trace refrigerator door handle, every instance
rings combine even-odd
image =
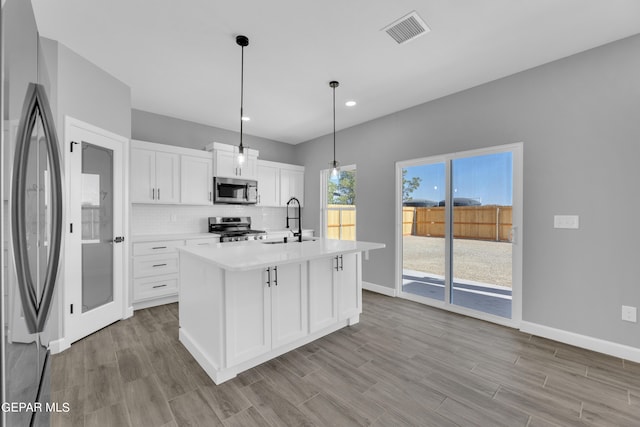
[[[11,215],[12,225],[12,237],[18,287],[28,332],[33,333],[41,332],[44,328],[50,309],[61,256],[63,208],[62,179],[62,168],[56,131],[49,103],[43,86],[35,83],[29,83],[17,133],[13,175]],[[37,125],[38,117],[42,122],[50,170],[51,210],[51,230],[50,245],[45,276],[41,295],[37,295],[29,267],[27,241],[26,188],[29,152],[34,127]]]

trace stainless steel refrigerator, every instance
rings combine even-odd
[[[53,117],[48,101],[46,87],[39,82],[43,76],[37,30],[30,3],[19,0],[8,0],[2,4],[1,34],[2,58],[2,214],[2,288],[0,309],[2,322],[0,358],[2,362],[2,424],[9,426],[49,425],[49,343],[52,333],[50,316],[61,256],[63,209],[61,160]]]

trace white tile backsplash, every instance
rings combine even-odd
[[[131,231],[132,235],[166,234],[177,233],[199,233],[208,231],[208,217],[217,216],[250,216],[252,220],[252,228],[261,230],[284,229],[286,224],[286,208],[226,205],[200,206],[165,205],[150,205],[132,204]]]

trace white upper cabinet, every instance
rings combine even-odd
[[[131,202],[138,203],[209,205],[212,203],[212,165],[211,152],[149,142],[132,140],[131,145],[130,170]]]
[[[212,205],[212,161],[210,156],[203,157],[199,157],[183,155],[181,158],[181,201],[183,204],[202,205]]]
[[[168,204],[180,202],[180,172],[179,155],[171,153],[162,152],[141,148],[131,148],[131,165],[130,169],[131,177],[131,201],[134,203],[166,203]]]
[[[225,177],[251,179],[257,179],[258,172],[257,165],[259,152],[256,150],[245,148],[245,161],[240,165],[237,160],[238,150],[237,146],[214,142],[207,146],[207,150],[213,152],[213,172],[215,177]]]
[[[155,179],[156,173],[155,152],[150,150],[132,148],[130,163],[131,201],[135,203],[155,203]]]
[[[281,169],[280,174],[280,196],[281,204],[284,206],[290,198],[295,197],[299,200],[301,206],[304,206],[304,168],[302,167],[291,165]]]
[[[280,206],[280,169],[277,165],[273,165],[272,162],[267,162],[259,161],[257,166],[258,184],[258,206]]]
[[[156,199],[158,203],[176,203],[180,202],[180,168],[179,155],[171,153],[156,152],[156,184],[157,190]]]
[[[286,206],[287,201],[292,197],[297,197],[302,206],[304,203],[304,167],[300,166],[268,161],[258,160],[258,192],[259,196],[258,205],[263,206]]]

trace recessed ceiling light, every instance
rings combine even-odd
[[[357,105],[356,101],[351,100],[346,102],[345,101],[345,105],[348,107],[352,107],[356,105]]]
[[[245,121],[249,121],[251,120],[250,117],[246,116],[242,116],[241,119],[241,120]]]

